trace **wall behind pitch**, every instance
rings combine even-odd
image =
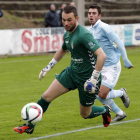
[[[0,30],[0,38],[1,36],[0,43],[0,55],[6,55],[25,54],[35,53],[44,52],[49,52],[56,51],[62,46],[63,42],[63,36],[65,32],[64,28],[37,28],[35,29],[25,29],[5,30]],[[119,36],[126,46],[136,46],[140,45],[140,24],[129,24],[125,25],[111,25],[112,27]],[[89,26],[86,26],[87,29],[89,29]]]
[[[9,30],[0,30],[0,37],[1,35],[0,44],[0,55],[11,54],[22,54],[27,53],[25,54],[31,53],[46,52],[50,52],[58,50],[61,46],[63,42],[63,36],[65,32],[64,28],[38,28],[36,29],[27,29]]]

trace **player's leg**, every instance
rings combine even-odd
[[[50,86],[44,93],[41,98],[37,103],[42,107],[43,111],[44,114],[45,112],[46,111],[48,107],[51,102],[52,101],[59,96],[69,91],[70,90],[66,88],[56,79],[55,79]],[[14,130],[15,131],[21,134],[24,132],[31,134],[32,134],[33,131],[35,126],[34,124],[27,124],[19,127],[15,127]]]
[[[103,78],[102,80],[102,84],[100,89],[101,93],[100,91],[99,96],[103,99],[113,99],[119,97],[120,97],[125,107],[128,108],[130,103],[130,101],[125,88],[122,88],[118,90],[113,90],[113,89],[115,86],[119,78],[121,71],[121,65],[120,60],[118,63],[112,66],[108,67],[104,67],[102,71]],[[108,95],[107,93],[108,91]]]
[[[71,86],[69,83],[71,83],[71,79],[68,73],[67,74],[67,70],[63,70],[65,71],[62,71],[60,75],[56,75],[56,78],[49,87],[44,93],[41,98],[37,103],[42,107],[43,111],[44,114],[45,112],[48,108],[48,107],[51,102],[52,101],[56,98],[65,93],[68,92]],[[27,124],[19,127],[15,127],[14,130],[21,134],[24,132],[31,134],[32,134],[32,133],[34,129],[35,125],[31,124]],[[67,79],[69,79],[69,82],[66,82]]]
[[[40,100],[39,99],[37,103],[42,107],[43,111],[43,113],[46,111],[50,103],[56,98],[65,93],[69,91],[69,89],[65,88],[56,78],[49,87],[43,94]]]
[[[102,115],[103,119],[103,123],[106,128],[110,123],[111,121],[111,107],[109,106],[105,106],[101,107],[93,105],[96,99],[96,95],[99,93],[99,89],[101,82],[99,79],[96,87],[96,94],[90,94],[87,92],[85,92],[83,87],[84,83],[83,81],[82,83],[82,81],[77,84],[78,89],[79,91],[80,107],[80,114],[83,118],[88,119],[96,117],[100,115]]]
[[[130,100],[128,96],[125,88],[121,88],[120,90],[110,90],[106,98],[107,99],[113,99],[119,97],[120,97],[125,107],[128,108],[130,103]]]
[[[119,78],[121,70],[121,66],[120,61],[116,64],[111,66],[105,67],[104,66],[101,72],[102,76],[102,83],[100,89],[100,93],[98,94],[100,98],[105,99],[106,99],[108,94],[110,94],[109,96],[113,98],[114,98],[113,94],[114,96],[113,92],[110,92],[110,90],[112,90],[115,86]],[[120,96],[120,92],[119,92],[115,94],[117,95],[115,96]]]
[[[80,114],[83,118],[88,119],[94,118],[98,116],[102,115],[103,119],[104,128],[105,127],[107,127],[111,122],[111,107],[109,106],[105,106],[101,107],[93,105],[91,106],[84,106],[80,104]]]
[[[99,116],[108,112],[108,108],[105,106],[101,107],[93,105],[91,106],[84,106],[80,104],[80,114],[83,118],[87,119],[88,118],[93,118]]]
[[[106,105],[110,105],[112,110],[116,115],[112,120],[112,122],[117,121],[119,121],[125,118],[126,117],[126,113],[121,110],[115,103],[112,99],[102,99],[99,97],[96,98],[103,104]]]
[[[113,100],[110,99],[112,99],[116,96],[117,97],[121,97],[122,99],[124,95],[128,95],[126,94],[120,90],[111,90],[116,84],[118,80],[121,70],[121,65],[119,61],[116,65],[109,67],[107,67],[103,68],[102,73],[103,77],[102,78],[102,84],[100,88],[100,91],[99,96],[101,97],[97,97],[98,100],[104,104],[108,104],[111,105],[112,111],[116,113],[120,118],[119,117],[118,121],[126,117],[125,111],[124,113],[118,106],[117,106]],[[127,100],[124,101],[127,102]],[[115,95],[113,94],[116,93]],[[124,96],[127,97],[129,96]]]

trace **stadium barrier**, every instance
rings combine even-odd
[[[58,50],[61,46],[63,42],[63,36],[65,32],[65,30],[62,26],[61,28],[42,28],[24,29],[20,29],[4,30],[0,30],[0,38],[1,36],[0,43],[0,55],[8,55],[27,54],[35,53],[48,52],[54,52]],[[124,43],[126,47],[129,46],[140,46],[140,24],[123,24],[121,25],[111,25],[112,27],[119,36]],[[90,26],[84,26],[88,29],[89,29]]]

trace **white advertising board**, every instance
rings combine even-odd
[[[0,55],[6,55],[13,54],[11,55],[18,54],[26,54],[30,53],[47,52],[52,52],[56,51],[62,46],[63,42],[63,36],[65,32],[65,30],[62,26],[61,28],[46,28],[26,29],[22,29],[4,30],[0,30],[0,38],[1,36],[0,43]],[[131,24],[125,25],[111,25],[114,30],[118,35],[124,43],[125,46],[140,45],[140,24]],[[89,29],[89,26],[84,26],[88,29]]]
[[[28,29],[10,30],[0,30],[0,34],[1,38],[0,43],[0,55],[9,54],[21,54],[28,53],[45,52],[50,52],[58,50],[62,45],[63,43],[63,36],[65,31],[64,28],[38,28],[36,29]]]
[[[139,25],[135,25],[133,28],[133,39],[132,37],[133,44],[138,45],[140,46],[140,23]]]

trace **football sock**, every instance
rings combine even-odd
[[[91,114],[86,118],[93,118],[103,114],[107,112],[105,111],[107,111],[105,106],[101,107],[100,107],[93,105],[92,108]]]
[[[39,99],[37,103],[38,104],[42,107],[43,111],[43,113],[46,111],[50,103],[51,102],[48,102],[41,97],[40,101]],[[28,123],[28,125],[29,127],[34,128],[36,124]]]
[[[48,102],[41,97],[40,101],[39,99],[37,103],[38,104],[42,107],[43,111],[43,113],[47,110],[49,105],[51,102]]]
[[[107,99],[113,99],[119,97],[120,97],[124,94],[123,93],[121,90],[110,90],[106,98]]]
[[[115,103],[112,99],[101,99],[98,95],[97,98],[103,105],[110,105],[113,112],[117,114],[122,111],[123,112]]]
[[[119,115],[123,115],[123,111],[121,110],[117,113]]]
[[[34,128],[36,124],[28,123],[28,126],[32,128]]]

